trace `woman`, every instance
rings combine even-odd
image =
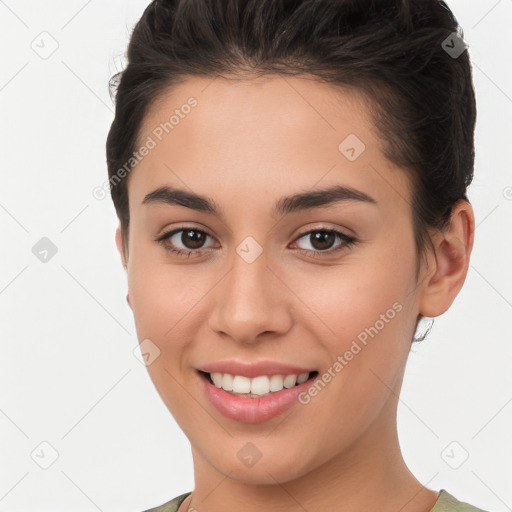
[[[115,239],[128,275],[129,301],[148,371],[158,392],[191,443],[196,487],[152,511],[274,511],[376,510],[410,512],[479,511],[445,491],[426,489],[407,468],[400,450],[396,425],[397,404],[411,342],[424,337],[424,321],[446,313],[464,283],[473,244],[474,214],[465,192],[473,177],[475,102],[469,57],[456,19],[443,1],[257,0],[155,0],[148,6],[129,40],[127,69],[115,76],[116,114],[106,144],[111,193],[120,222]]]

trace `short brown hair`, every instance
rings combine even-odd
[[[442,46],[456,32],[460,41],[464,34],[456,19],[443,0],[251,0],[154,0],[148,6],[133,30],[127,52],[128,62],[126,68],[112,77],[110,86],[115,95],[115,116],[106,141],[106,153],[111,193],[127,248],[129,217],[127,178],[119,179],[116,173],[129,161],[137,146],[139,132],[145,114],[156,99],[188,76],[218,76],[243,74],[248,71],[254,74],[308,75],[344,87],[351,87],[366,94],[387,159],[410,172],[413,185],[412,206],[416,248],[419,255],[429,239],[427,227],[444,229],[456,200],[467,200],[466,189],[473,179],[476,108],[469,55],[466,50],[455,58]]]

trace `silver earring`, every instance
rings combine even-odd
[[[426,317],[421,317],[418,323],[413,339],[413,341],[417,342],[419,341],[423,341],[430,332],[432,328],[434,322],[434,318]]]

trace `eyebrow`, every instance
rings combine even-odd
[[[332,187],[299,193],[293,195],[281,197],[272,207],[272,216],[279,216],[303,210],[320,207],[325,207],[343,201],[356,201],[375,205],[379,204],[374,198],[363,192],[351,187],[337,185]],[[213,199],[190,192],[165,185],[159,187],[145,196],[141,204],[147,205],[156,204],[179,205],[198,211],[213,214],[222,220],[223,216],[222,210]]]

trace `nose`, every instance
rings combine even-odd
[[[218,334],[231,337],[238,342],[245,344],[252,344],[261,341],[261,335],[267,333],[278,335],[284,334],[292,327],[292,320],[291,311],[292,307],[290,293],[280,280],[276,276],[277,270],[268,268],[269,263],[264,252],[256,260],[249,263],[237,254],[233,255],[231,268],[215,288],[214,305],[209,322],[210,328]]]

